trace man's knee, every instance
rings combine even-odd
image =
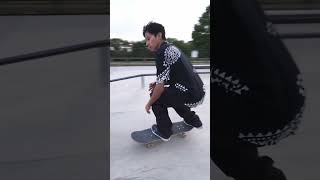
[[[165,107],[161,104],[156,101],[151,107],[151,108],[155,115],[160,114],[163,112]]]
[[[244,142],[245,143],[233,142],[231,138],[227,138],[222,141],[222,139],[219,140],[215,139],[211,149],[211,158],[216,165],[224,172],[224,174],[230,177],[237,178],[249,177],[253,177],[256,175],[253,173],[248,173],[252,171],[256,171],[256,162],[258,158],[258,153],[257,148],[255,145]]]

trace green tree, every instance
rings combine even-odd
[[[146,48],[146,45],[145,40],[141,40],[143,41],[134,42],[132,46],[132,52],[131,56],[134,57],[151,57],[155,56]]]
[[[210,4],[206,9],[206,10],[199,19],[199,21],[194,27],[194,31],[192,32],[192,36],[193,42],[192,40],[193,49],[199,51],[199,57],[209,57],[210,55]]]
[[[192,43],[190,42],[185,43],[185,42],[181,40],[177,40],[176,38],[167,38],[167,41],[173,44],[179,48],[186,56],[190,56],[191,55],[192,47]]]
[[[110,42],[111,57],[124,57],[128,56],[128,53],[125,47],[130,47],[130,43],[127,41],[121,39],[115,38],[116,39],[111,39]]]

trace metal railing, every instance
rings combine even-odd
[[[128,61],[126,62],[138,60],[141,61],[154,61],[155,58],[151,57],[111,57],[111,60],[114,61]],[[205,61],[209,62],[210,60],[209,56],[208,58],[189,58],[191,62],[192,61]]]
[[[320,14],[270,14],[268,16],[271,22],[272,22],[275,24],[301,24],[316,23],[320,23]]]
[[[11,0],[9,1],[0,1],[0,15],[88,15],[103,15],[110,14],[110,1],[100,0],[54,0],[56,1],[50,0]]]
[[[113,79],[108,82],[114,82],[124,80],[135,78],[141,77],[141,88],[144,88],[145,86],[145,78],[143,77],[150,76],[154,76],[157,74],[153,73],[148,73],[146,74],[140,74],[128,76],[114,79]],[[196,69],[210,69],[210,65],[198,65],[193,67]],[[210,70],[209,72],[196,72],[199,74],[210,74]]]
[[[100,40],[102,41],[97,41],[80,44],[69,46],[67,46],[60,48],[45,50],[32,53],[25,54],[21,55],[3,58],[0,59],[0,66],[5,65],[21,62],[28,61],[45,57],[53,56],[63,54],[89,49],[93,48],[102,47],[106,47],[110,45],[110,41],[106,40]]]
[[[279,35],[281,39],[299,39],[314,38],[320,38],[320,33],[282,33]]]
[[[307,10],[301,9],[299,10],[289,9],[287,10],[267,10],[265,11],[268,18],[273,24],[277,24],[277,25],[281,24],[285,25],[286,24],[320,24],[320,9]],[[294,39],[315,38],[320,38],[320,32],[312,32],[308,33],[281,33],[279,34],[281,39]]]

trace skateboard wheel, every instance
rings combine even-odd
[[[180,138],[185,138],[186,137],[186,133],[182,133],[178,135]]]
[[[151,148],[155,145],[151,144],[145,144],[145,147],[147,148]]]

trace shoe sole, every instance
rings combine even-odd
[[[203,126],[198,127],[192,126],[194,125],[188,124],[188,123],[184,121],[185,124],[194,128],[201,129],[203,129]]]
[[[160,138],[162,140],[166,142],[167,142],[171,139],[169,138],[170,139],[165,139],[154,132],[152,128],[150,128],[153,134]]]

